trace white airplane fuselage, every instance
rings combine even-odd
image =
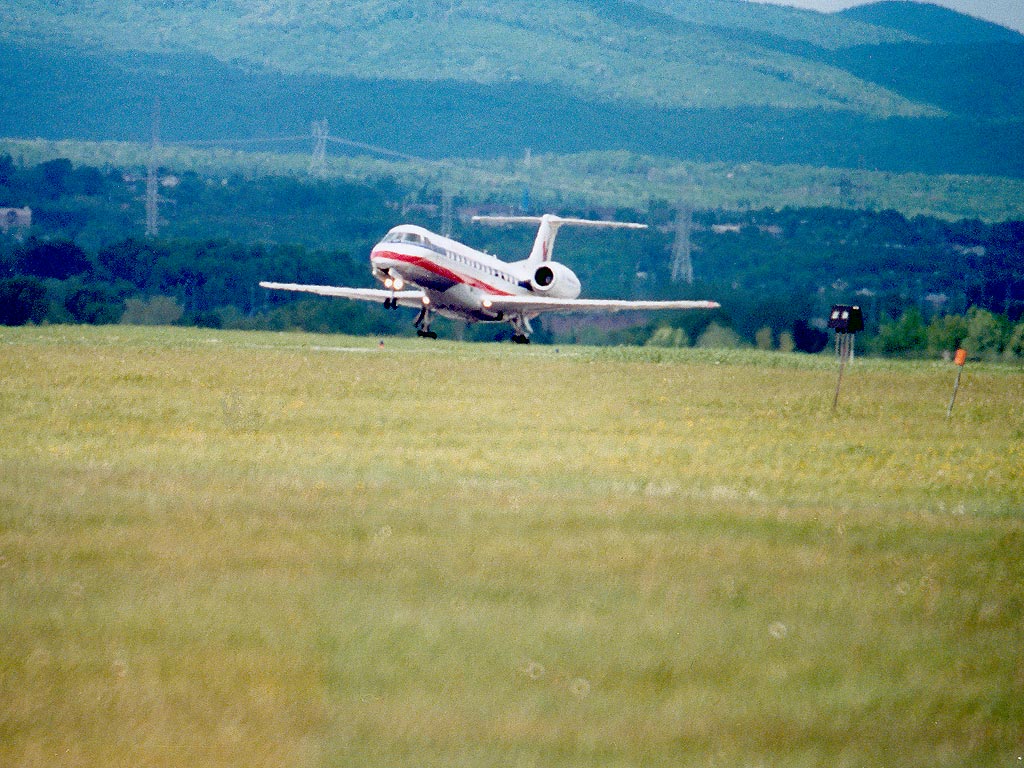
[[[491,310],[488,305],[492,298],[540,293],[554,298],[573,299],[579,295],[581,286],[574,273],[563,265],[551,262],[532,263],[528,260],[510,263],[451,239],[414,225],[401,225],[391,230],[385,238],[372,249],[370,260],[374,276],[390,289],[401,290],[407,285],[413,285],[424,290],[431,309],[445,316],[476,321],[504,321],[504,312]]]

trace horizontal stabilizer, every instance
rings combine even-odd
[[[539,224],[546,221],[556,226],[567,225],[612,228],[645,229],[648,225],[640,223],[572,218],[564,218],[551,215],[541,216],[511,216],[489,215],[479,215],[472,218],[474,222],[493,224],[516,223],[530,223]]]

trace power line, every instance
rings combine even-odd
[[[308,173],[315,178],[323,178],[327,175],[326,150],[328,142],[388,157],[416,163],[430,162],[425,159],[372,144],[329,135],[328,120],[323,119],[312,122],[313,145]],[[159,136],[160,103],[158,98],[154,105],[150,154],[147,166],[146,189],[146,235],[153,238],[157,235],[160,224],[158,206],[160,202],[158,168],[161,142]],[[163,146],[226,146],[309,141],[310,135],[300,135],[213,139],[181,139],[163,142]],[[442,211],[443,229],[450,232],[453,224],[452,195],[447,182],[442,182]],[[441,162],[441,167],[447,167],[447,163]]]
[[[367,150],[379,154],[398,158],[414,162],[421,162],[425,159],[369,144],[350,140],[332,136],[328,136],[327,139],[332,142],[355,148]]]
[[[310,135],[306,135],[298,135],[275,137],[265,137],[249,138],[227,139],[189,140],[165,141],[163,145],[170,146],[213,146],[218,145],[241,144],[273,143],[307,141]]]
[[[311,173],[319,167],[320,158],[326,161],[326,142],[367,151],[376,154],[414,162],[422,162],[426,159],[386,148],[381,146],[330,135],[327,120],[319,120],[312,123],[312,136],[314,143],[310,168]],[[276,136],[228,139],[184,139],[163,142],[165,146],[217,146],[295,142],[304,142],[310,140],[310,134],[300,135]]]

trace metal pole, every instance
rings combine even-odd
[[[950,418],[960,383],[961,376],[963,368],[959,366],[951,398],[948,406],[946,415],[947,419]]]
[[[836,333],[836,347],[839,358],[839,368],[837,382],[832,406],[832,410],[835,411],[837,407],[841,384],[844,368],[849,354],[848,349],[848,341],[847,343],[848,334]]]
[[[959,378],[964,372],[964,367],[967,363],[967,350],[962,348],[956,350],[956,355],[953,359],[956,365],[956,380],[953,384],[953,396],[949,398],[949,408],[946,409],[946,419],[953,415],[953,404],[956,400],[956,390],[959,389]]]
[[[947,410],[946,418],[950,418],[960,383],[961,377],[966,360],[966,351],[962,349],[956,350],[955,363],[958,367],[958,371],[956,377],[952,394]]]

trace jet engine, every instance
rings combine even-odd
[[[535,269],[530,281],[531,289],[536,293],[560,299],[575,299],[581,291],[581,285],[579,280],[572,270],[562,264],[555,262],[544,262]]]

